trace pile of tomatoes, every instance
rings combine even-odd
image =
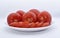
[[[19,10],[15,12],[8,15],[7,20],[8,25],[13,27],[24,28],[31,28],[44,27],[49,26],[51,23],[51,14],[50,16],[49,12],[45,11],[40,12],[40,11],[36,9],[32,9],[27,12],[25,12],[21,10]]]

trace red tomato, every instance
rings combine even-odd
[[[35,25],[36,23],[36,27],[41,27],[43,24],[43,22],[36,22]]]
[[[21,25],[21,28],[28,28],[29,27],[29,23],[27,22],[19,22],[19,25]]]
[[[51,23],[51,15],[46,11],[41,12],[38,16],[38,20],[40,21],[49,22],[50,25]]]
[[[29,27],[29,23],[27,22],[12,22],[14,23],[10,23],[10,26],[22,28],[28,28]]]
[[[22,17],[25,12],[21,10],[18,10],[16,13],[20,15],[22,16],[20,17]],[[21,19],[21,20],[22,20],[23,19]]]
[[[20,14],[22,17],[25,12],[21,10],[18,10],[16,13]]]
[[[38,21],[38,17],[37,19],[39,12],[40,14],[40,11],[36,9],[31,9],[30,12],[34,12],[32,13],[36,14],[36,18],[37,20],[35,21]]]
[[[13,22],[9,24],[11,25],[10,26],[16,27],[20,27],[22,26],[18,23],[20,22]]]
[[[44,24],[40,26],[42,27],[49,26],[50,25],[49,22],[44,22],[46,23],[42,23]]]
[[[49,26],[51,23],[51,19],[52,21],[51,16],[47,11],[44,11],[40,13],[41,12],[36,9],[31,9],[29,12],[25,13],[24,11],[20,10],[19,10],[15,13],[13,13],[9,14],[7,18],[7,22],[10,26],[22,28],[33,28],[42,27]]]
[[[29,23],[29,28],[35,28],[36,26],[37,25],[33,22],[31,23]]]
[[[13,23],[11,22],[16,22],[21,21],[21,15],[14,13],[12,13],[8,15],[7,20],[8,24]]]
[[[41,12],[36,9],[31,9],[30,12],[32,12],[36,14],[37,15]]]
[[[35,14],[31,12],[28,12],[24,14],[23,17],[23,21],[34,22],[36,21],[36,15]]]

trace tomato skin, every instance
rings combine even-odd
[[[19,25],[21,25],[20,29],[21,28],[29,28],[29,23],[27,22],[21,22],[23,23],[19,22]]]
[[[44,24],[40,26],[42,27],[49,26],[50,25],[49,22],[44,22],[46,23],[42,23]]]
[[[34,22],[36,21],[36,15],[35,14],[31,12],[28,12],[24,14],[23,17],[23,21]]]
[[[37,20],[35,21],[39,21],[37,17],[39,16],[37,15],[41,12],[40,11],[36,9],[32,9],[28,11],[35,13],[34,14],[36,15],[36,17]]]
[[[16,13],[20,14],[22,17],[25,12],[21,10],[18,10]]]
[[[33,22],[31,23],[29,23],[29,28],[35,28],[36,26],[37,25]]]
[[[51,23],[52,18],[51,17],[51,13],[50,15],[47,11],[43,11],[42,14],[46,14],[47,19],[46,17],[45,20],[46,18],[45,22],[47,22]]]
[[[29,28],[29,23],[27,22],[12,22],[14,23],[10,23],[10,26],[14,27],[25,28]]]
[[[20,15],[15,13],[12,13],[8,15],[7,20],[8,25],[9,24],[13,22],[16,22],[21,21],[21,16]]]
[[[41,12],[38,16],[38,20],[40,21],[49,22],[50,25],[51,23],[51,15],[46,11]]]
[[[36,9],[32,9],[28,11],[35,13],[33,14],[36,14],[36,16],[41,12]]]
[[[20,20],[24,19],[22,17],[25,13],[25,12],[21,10],[17,10],[19,11],[15,12],[21,16],[22,19]]]
[[[20,22],[13,22],[9,24],[11,25],[10,26],[14,27],[18,27],[22,26],[18,23]]]
[[[36,22],[35,25],[36,23],[36,27],[41,27],[43,24],[43,22]]]
[[[39,22],[44,22],[44,18],[42,14],[43,13],[39,13],[38,18]]]
[[[44,22],[46,23],[42,22],[36,22],[35,25],[36,23],[36,27],[45,27],[50,25],[49,22]]]

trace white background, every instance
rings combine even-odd
[[[12,38],[60,38],[60,0],[0,0],[0,38],[9,38],[7,37]],[[52,17],[54,21],[53,26],[51,28],[44,31],[38,32],[20,32],[9,29],[6,27],[4,26],[6,26],[5,22],[4,22],[7,15],[12,12],[20,9],[24,10],[26,13],[29,9],[33,9],[31,8],[35,8],[41,11],[45,10],[49,11],[52,16]]]

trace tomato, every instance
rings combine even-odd
[[[18,10],[16,13],[20,14],[22,17],[25,12],[21,10]]]
[[[29,23],[27,22],[14,22],[9,24],[11,25],[9,26],[15,27],[24,28],[28,28],[29,27]]]
[[[51,23],[51,15],[46,11],[41,12],[38,16],[38,20],[40,21],[49,22],[50,25]]]
[[[37,19],[39,12],[40,14],[40,11],[36,9],[31,9],[30,12],[33,12],[36,16],[37,21],[36,19],[37,22],[38,20],[38,17]]]
[[[36,27],[41,27],[43,24],[43,22],[36,22],[35,25],[36,23]]]
[[[19,22],[19,25],[21,25],[21,28],[28,28],[29,27],[29,23],[27,22],[21,22],[23,23]]]
[[[16,13],[20,15],[22,16],[20,17],[22,17],[25,12],[21,10],[18,10]],[[21,20],[22,20],[23,19],[21,19]]]
[[[36,14],[36,16],[41,12],[36,9],[31,9],[30,12],[32,12]]]
[[[18,10],[16,13],[12,13],[8,15],[7,20],[8,25],[13,27],[26,28],[33,28],[42,27],[49,26],[51,23],[51,19],[52,21],[51,15],[48,13],[50,12],[44,11],[41,12],[36,9],[32,9],[30,10],[26,13],[23,11],[22,10]]]
[[[28,12],[24,14],[23,17],[23,21],[34,22],[36,21],[36,15],[35,14],[31,12]]]
[[[44,22],[46,23],[42,23],[44,24],[40,26],[42,27],[49,26],[50,25],[49,22]]]
[[[14,13],[12,13],[8,15],[7,20],[8,24],[13,23],[11,22],[16,22],[21,21],[21,15]]]
[[[35,28],[36,26],[37,25],[33,22],[31,23],[29,23],[29,28]]]
[[[10,23],[10,26],[16,27],[20,27],[21,25],[20,26],[19,22],[14,22]]]
[[[37,23],[31,22],[33,23],[29,23],[29,27],[31,28],[35,28],[40,27],[43,25],[43,22],[35,22]]]

